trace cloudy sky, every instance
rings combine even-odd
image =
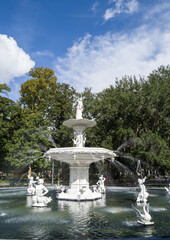
[[[146,76],[161,65],[170,65],[170,0],[60,0],[0,0],[0,83],[7,83],[11,90],[9,97],[16,101],[19,97],[20,84],[28,79],[28,72],[30,68],[42,66],[52,68],[55,72],[59,82],[65,82],[75,87],[77,91],[83,91],[84,87],[92,87],[94,92],[98,92],[109,86],[114,84],[116,78],[120,78],[125,75]]]

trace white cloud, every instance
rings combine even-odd
[[[110,85],[114,85],[115,81],[115,78],[120,78],[125,75],[147,76],[148,74],[161,65],[166,65],[170,63],[170,32],[162,29],[149,29],[145,26],[139,28],[134,32],[128,35],[115,35],[111,33],[108,33],[102,36],[97,36],[93,37],[88,34],[73,45],[68,51],[64,58],[57,58],[56,69],[56,73],[59,80],[60,81],[68,83],[74,86],[78,91],[82,91],[86,87],[92,87],[93,91],[97,92],[102,90]]]
[[[117,13],[121,13],[121,10],[117,9],[109,8],[105,11],[104,18],[105,22],[106,21],[114,17]]]
[[[96,13],[96,9],[98,5],[98,2],[95,2],[92,6],[91,11],[95,13]]]
[[[123,1],[125,0],[113,0],[113,3],[115,3],[116,8],[121,8],[123,5]]]
[[[33,53],[32,55],[34,56],[38,56],[42,57],[43,56],[54,57],[54,55],[51,51],[45,50],[43,51],[38,51]]]
[[[13,38],[3,34],[0,34],[0,83],[9,83],[13,78],[18,77],[19,77],[26,74],[35,64],[30,58],[29,55],[24,52],[23,49],[19,48],[16,42]]]
[[[124,5],[127,7],[127,13],[133,13],[137,11],[138,9],[138,2],[136,0],[132,0],[128,2]]]
[[[137,1],[138,0],[131,0],[127,1],[121,0],[113,0],[112,3],[113,5],[114,3],[114,7],[106,9],[106,10],[103,17],[105,21],[110,20],[108,19],[114,18],[116,14],[125,13],[131,14],[138,11],[138,5],[139,5]]]
[[[164,1],[166,2],[162,2],[153,6],[152,9],[145,9],[145,13],[144,18],[145,20],[153,22],[154,17],[157,20],[158,19],[164,22],[161,23],[159,20],[159,24],[165,24],[170,21],[169,15],[170,13],[170,1]],[[160,17],[161,15],[161,19]]]

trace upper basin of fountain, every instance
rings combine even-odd
[[[84,126],[84,128],[91,127],[95,126],[96,125],[96,121],[95,120],[91,120],[83,118],[81,119],[70,119],[63,122],[63,126],[64,125],[70,128],[74,128],[73,129],[78,126]]]

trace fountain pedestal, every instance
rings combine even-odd
[[[89,188],[89,181],[88,183],[89,175],[89,167],[84,167],[80,166],[78,167],[74,167],[70,166],[70,182],[69,184],[72,189],[80,190],[81,189],[84,187]]]

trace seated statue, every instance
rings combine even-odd
[[[35,185],[35,196],[33,196],[32,201],[33,202],[32,206],[37,207],[43,207],[47,206],[48,203],[52,201],[51,197],[48,197],[44,196],[48,193],[48,189],[43,185],[44,181],[43,179],[39,179],[37,185]]]

